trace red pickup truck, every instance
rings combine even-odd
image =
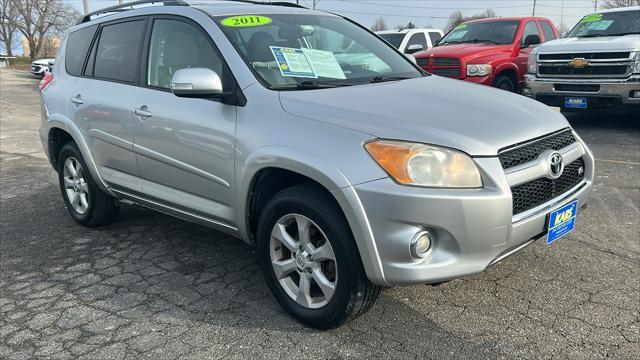
[[[549,19],[537,17],[506,17],[475,20],[460,24],[449,32],[431,49],[413,54],[419,66],[433,74],[496,87],[505,90],[513,92],[520,92],[524,84],[524,76],[527,72],[528,57],[533,47],[543,42],[555,39],[559,36],[556,28]]]

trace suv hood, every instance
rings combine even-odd
[[[544,53],[573,52],[588,52],[611,51],[636,51],[640,50],[640,35],[633,35],[604,37],[582,38],[575,37],[558,39],[544,43],[538,47],[538,53]]]
[[[290,114],[355,130],[369,134],[373,137],[412,141],[444,146],[461,150],[471,155],[484,156],[494,156],[502,148],[570,126],[564,116],[543,104],[519,95],[488,87],[436,76],[393,82],[327,89],[280,92],[280,99],[283,109]]]
[[[487,56],[511,50],[511,45],[495,45],[483,43],[464,43],[462,44],[455,44],[438,46],[430,49],[427,51],[416,54],[416,58],[427,58],[432,56],[445,57],[466,58]]]
[[[40,59],[32,62],[32,64],[41,65],[49,66],[48,65],[49,61],[53,60],[55,59]]]

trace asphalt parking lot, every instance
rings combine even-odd
[[[539,241],[481,274],[436,286],[395,287],[385,290],[372,310],[347,326],[326,333],[307,328],[289,318],[270,295],[250,248],[227,235],[135,206],[123,206],[119,221],[100,229],[85,229],[74,223],[65,210],[54,173],[43,155],[37,132],[40,122],[38,80],[26,72],[1,70],[0,83],[0,359],[47,358],[85,358],[108,359],[133,358],[173,359],[244,358],[364,359],[375,358],[561,358],[637,358],[640,349],[640,115],[572,115],[569,120],[595,153],[597,170],[596,182],[589,207],[578,216],[576,232],[550,246]]]

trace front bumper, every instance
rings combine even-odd
[[[586,97],[593,106],[589,106],[590,109],[597,108],[636,108],[640,109],[640,97],[632,97],[633,91],[640,91],[640,75],[633,75],[624,79],[594,79],[542,78],[531,74],[525,75],[525,82],[524,95],[532,98],[551,106],[564,107],[564,98],[567,96],[582,97]]]
[[[467,190],[455,189],[433,189],[398,185],[388,178],[357,185],[355,189],[365,211],[379,257],[382,279],[370,279],[375,283],[383,285],[397,285],[440,282],[480,272],[505,257],[545,234],[548,212],[577,199],[580,209],[587,204],[593,178],[593,157],[584,144],[585,177],[582,182],[559,197],[515,217],[512,214],[512,200],[511,189],[498,158],[474,158],[483,175],[484,188]],[[418,260],[411,255],[410,242],[414,233],[425,229],[436,236],[428,258]]]

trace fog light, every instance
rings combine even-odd
[[[433,240],[432,239],[432,235],[428,231],[420,231],[414,235],[411,241],[410,250],[413,257],[418,258],[423,258],[427,256],[432,245]]]
[[[635,98],[640,98],[640,90],[633,90],[632,92],[631,90],[630,97]]]

